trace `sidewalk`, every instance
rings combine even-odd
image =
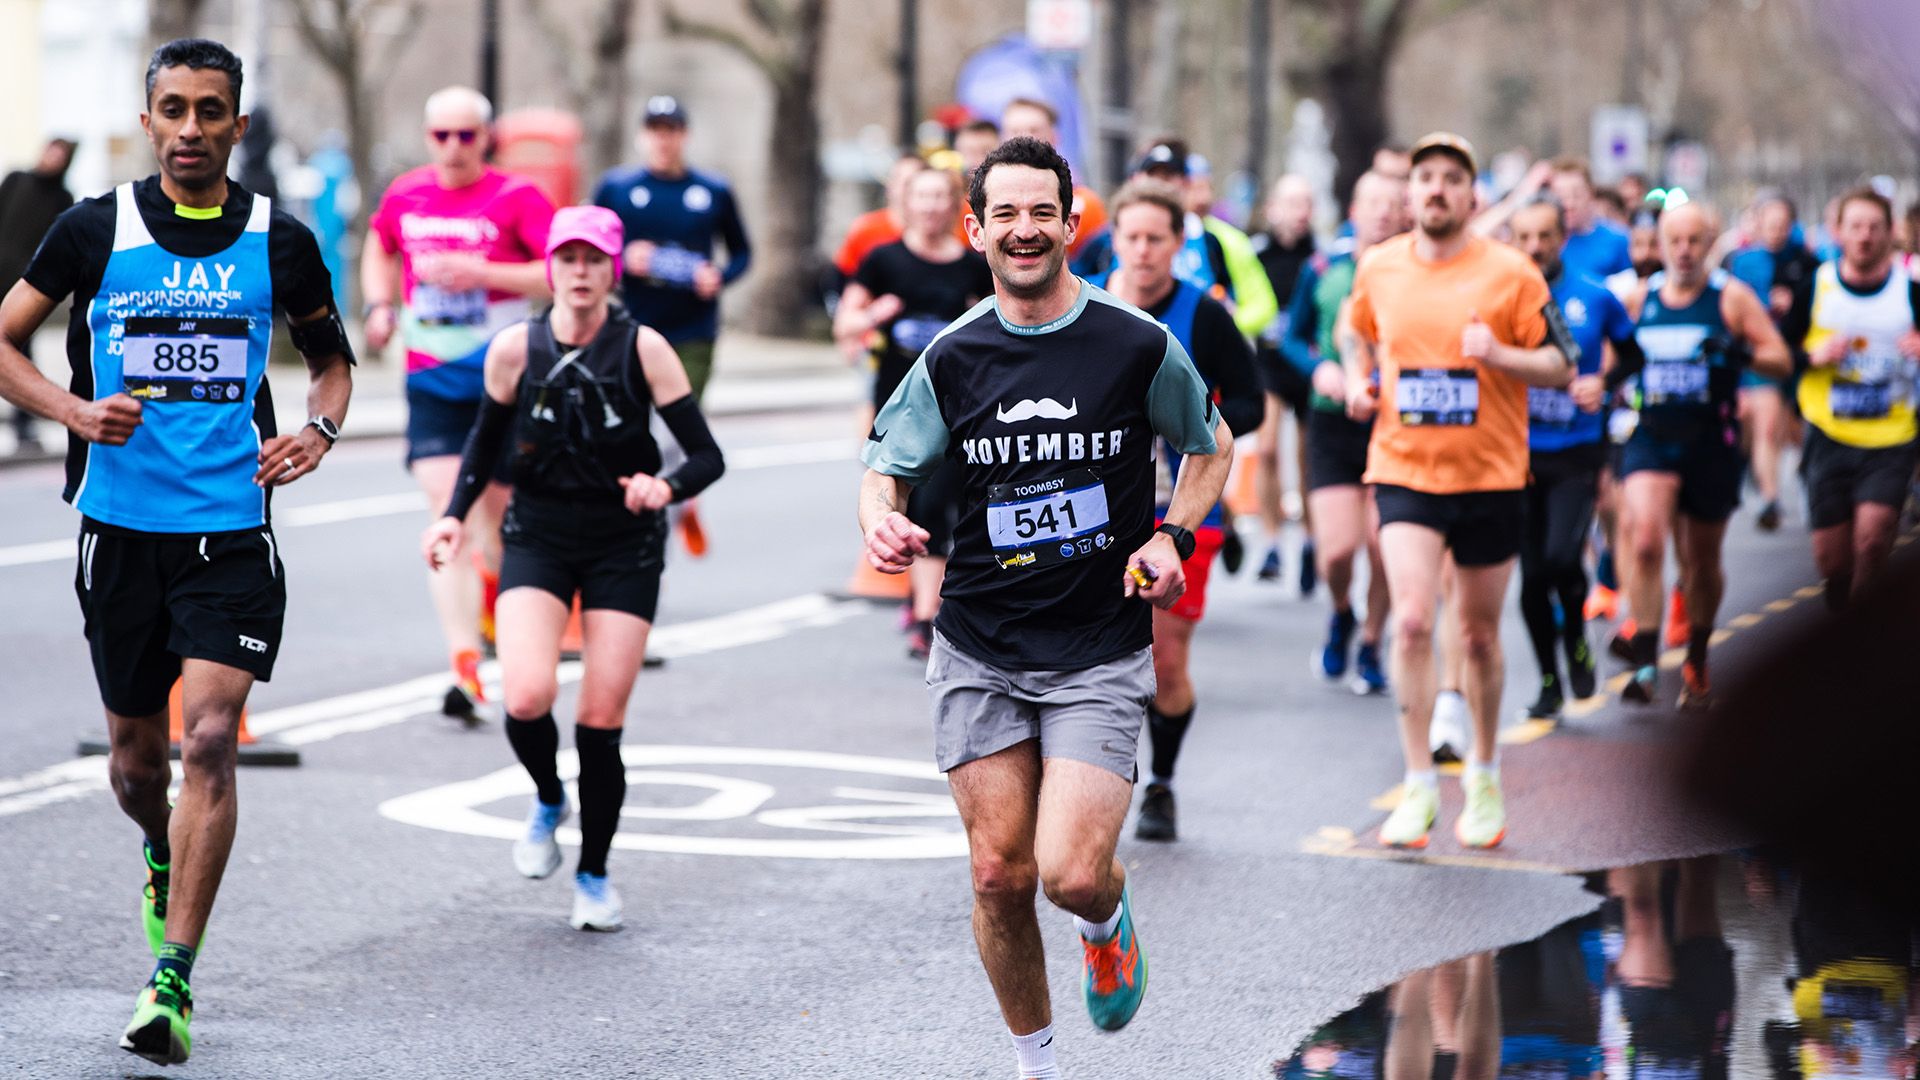
[[[866,375],[848,366],[838,351],[829,343],[760,337],[728,330],[719,339],[714,373],[705,395],[704,410],[711,417],[783,411],[854,407],[865,399]],[[405,433],[404,365],[397,360],[363,358],[355,370],[354,391],[343,439],[394,437]],[[268,370],[279,431],[294,432],[306,422],[307,372],[297,365],[275,364]],[[52,449],[16,448],[10,424],[0,423],[0,467],[56,460],[64,454],[64,432],[44,420],[37,425],[39,438],[53,442]],[[69,376],[64,354],[64,334],[50,330],[36,338],[35,358],[49,378],[65,386]],[[11,407],[0,402],[0,416],[11,417]]]

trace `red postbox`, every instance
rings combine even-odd
[[[495,164],[505,171],[527,178],[536,184],[556,206],[574,205],[578,200],[580,191],[579,147],[583,139],[583,126],[573,114],[558,109],[528,108],[501,115],[495,122]]]

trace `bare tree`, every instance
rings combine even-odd
[[[667,30],[674,35],[722,44],[748,59],[763,73],[772,87],[773,111],[769,153],[769,186],[778,191],[779,212],[766,223],[755,255],[761,269],[756,303],[745,320],[749,328],[758,333],[792,335],[815,315],[819,257],[816,251],[825,183],[820,163],[821,122],[817,103],[826,0],[738,0],[744,8],[743,30],[686,15],[678,3],[668,0],[665,9]]]
[[[373,164],[373,152],[379,137],[377,98],[389,75],[398,68],[399,56],[412,37],[422,15],[422,0],[286,0],[299,32],[337,84],[341,96],[347,131],[348,152],[362,199],[353,230],[359,233],[379,196],[381,186]],[[385,36],[385,47],[376,47],[375,40]]]
[[[626,152],[628,132],[627,103],[629,97],[628,56],[634,39],[633,24],[639,0],[595,0],[583,43],[569,27],[569,23],[556,9],[556,0],[525,0],[530,13],[557,58],[569,109],[581,117],[584,129],[589,181],[620,162]],[[583,65],[571,62],[584,52],[586,61]],[[579,5],[570,3],[564,6],[577,11]]]
[[[151,0],[148,6],[148,20],[147,43],[149,52],[168,41],[195,36],[205,4],[205,0]]]
[[[1858,87],[1860,98],[1879,110],[1884,121],[1906,140],[1908,152],[1920,162],[1920,63],[1920,21],[1910,0],[1835,0],[1817,3],[1806,0],[1806,16],[1833,54],[1835,69]]]

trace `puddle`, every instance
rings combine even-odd
[[[1761,1078],[1791,1080],[1837,1077],[1908,1080],[1920,1074],[1920,911],[1877,902],[1832,879],[1786,869],[1759,855],[1743,854],[1654,863],[1586,875],[1587,887],[1603,899],[1598,909],[1529,941],[1463,958],[1409,975],[1327,1023],[1270,1070],[1277,1080],[1574,1080]]]

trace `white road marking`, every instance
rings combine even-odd
[[[247,728],[257,736],[271,736],[292,746],[305,746],[398,724],[423,715],[438,715],[449,677],[437,672],[390,685],[249,715]],[[874,608],[861,600],[836,600],[816,592],[710,618],[659,627],[651,635],[649,652],[668,658],[682,658],[776,640],[802,630],[838,625]],[[108,789],[105,757],[88,757],[60,763],[15,778],[0,778],[0,817],[17,814]],[[562,685],[579,681],[583,668],[578,661],[559,664],[557,678]],[[490,661],[481,672],[491,694],[498,696],[498,665]]]
[[[314,526],[425,511],[425,497],[417,491],[404,491],[283,508],[276,514],[276,529]],[[845,460],[850,463],[858,462],[858,445],[852,440],[840,438],[799,443],[744,447],[726,452],[727,466],[732,472]],[[61,563],[76,556],[75,539],[71,538],[0,547],[0,567]]]
[[[839,804],[758,810],[776,792],[772,785],[735,776],[657,771],[656,766],[773,767],[838,774],[880,775],[945,786],[941,773],[930,763],[829,752],[717,746],[631,745],[621,748],[630,787],[652,783],[710,788],[716,794],[692,808],[668,810],[629,806],[622,817],[659,820],[735,820],[769,829],[855,834],[826,838],[650,832],[625,826],[613,839],[614,847],[666,853],[827,860],[926,859],[963,857],[968,849],[951,797],[943,790],[901,791],[835,785],[828,789]],[[514,765],[471,780],[443,785],[385,801],[378,809],[383,816],[403,824],[501,840],[512,840],[524,833],[523,806],[535,788],[523,769]],[[564,750],[557,759],[560,776],[570,782],[578,775],[578,754]],[[564,826],[555,833],[560,844],[579,845],[579,829]],[[506,815],[481,809],[510,799]],[[901,823],[914,818],[927,819],[927,824]]]

